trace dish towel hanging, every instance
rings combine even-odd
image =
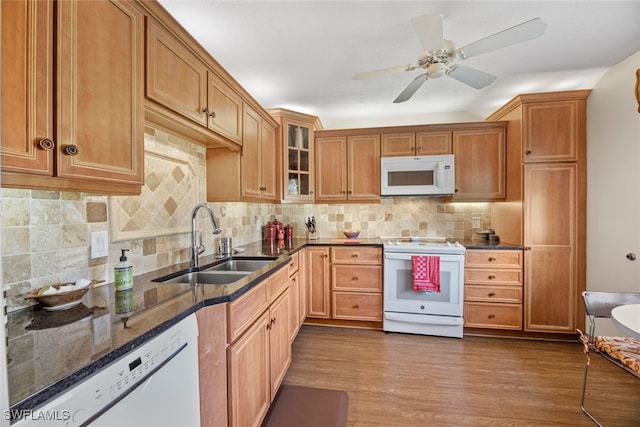
[[[418,292],[422,291],[426,292],[441,292],[440,281],[440,257],[436,256],[421,256],[413,255],[412,261],[413,291]]]

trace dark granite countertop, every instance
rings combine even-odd
[[[38,305],[8,313],[8,366],[11,409],[20,410],[34,409],[66,390],[201,308],[210,305],[228,302],[240,296],[277,270],[288,265],[289,255],[307,246],[320,245],[341,245],[352,243],[338,238],[326,238],[317,240],[295,239],[283,242],[255,242],[244,246],[245,252],[234,257],[276,257],[272,263],[233,283],[226,285],[195,285],[184,283],[159,283],[152,280],[188,268],[190,263],[183,263],[136,276],[132,290],[116,292],[111,283],[89,290],[79,305],[62,311],[45,311]],[[523,249],[519,246],[503,243],[493,244],[471,241],[459,242],[469,249]],[[382,246],[382,240],[377,238],[357,240],[360,246]],[[201,267],[223,261],[212,256],[200,258]]]
[[[506,242],[494,242],[474,240],[466,240],[460,242],[466,249],[470,250],[474,250],[478,249],[483,250],[523,250],[523,246]]]
[[[189,268],[188,262],[135,276],[133,289],[126,291],[115,291],[112,282],[89,290],[79,305],[60,311],[45,311],[38,305],[8,313],[8,371],[11,409],[20,410],[34,409],[66,390],[201,308],[210,305],[228,302],[240,296],[274,272],[288,265],[289,255],[308,245],[343,245],[342,239],[294,239],[289,241],[257,242],[245,245],[245,252],[233,257],[276,257],[272,263],[231,284],[223,285],[194,285],[186,283],[157,283],[154,279]],[[212,256],[200,257],[200,265],[203,269],[210,264],[223,261]],[[382,246],[380,239],[362,239],[359,245]]]

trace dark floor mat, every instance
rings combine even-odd
[[[345,391],[315,388],[293,385],[282,384],[261,427],[347,427],[348,395]]]

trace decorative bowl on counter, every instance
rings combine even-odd
[[[346,237],[350,239],[354,239],[358,237],[360,233],[360,231],[358,230],[344,230],[343,232]]]
[[[42,306],[44,310],[52,311],[57,310],[61,310],[73,307],[81,303],[83,297],[93,284],[102,282],[105,280],[97,281],[91,281],[82,279],[75,283],[69,283],[50,285],[45,286],[39,289],[34,290],[24,297],[26,299],[34,299]]]

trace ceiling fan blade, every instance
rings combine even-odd
[[[446,73],[448,76],[468,85],[476,89],[481,89],[491,84],[496,78],[495,76],[473,68],[457,65],[453,65]]]
[[[415,67],[411,65],[402,65],[404,66],[399,66],[376,70],[365,72],[355,73],[352,78],[356,80],[364,79],[374,77],[400,72],[413,70]]]
[[[432,52],[442,49],[443,45],[443,19],[441,15],[430,15],[426,14],[414,18],[411,20],[413,28],[417,34],[423,48],[427,52]]]
[[[538,17],[484,38],[460,48],[456,53],[459,58],[465,59],[525,41],[538,37],[544,34],[547,24]]]
[[[418,90],[427,79],[428,77],[426,73],[424,73],[415,78],[398,96],[393,102],[396,103],[401,103],[406,101],[412,97],[414,93]]]

